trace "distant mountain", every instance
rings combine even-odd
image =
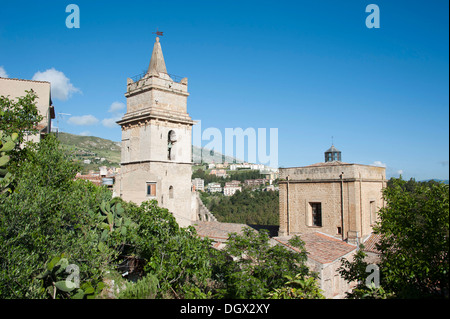
[[[231,163],[241,163],[244,161],[234,158],[235,157],[226,156],[221,153],[211,150],[204,148],[199,147],[194,145],[192,150],[193,158],[193,162],[196,163],[222,163],[226,162]]]
[[[434,181],[439,182],[443,182],[445,184],[449,184],[449,180],[435,179],[429,179],[425,180],[421,180],[421,182],[425,182],[433,180]]]
[[[92,169],[97,170],[98,167],[103,165],[110,166],[114,166],[118,167],[120,164],[121,143],[93,136],[83,136],[62,132],[58,132],[58,139],[64,147],[74,152],[76,158],[82,161],[89,160],[91,164],[84,164],[85,170]],[[224,156],[223,154],[204,148],[193,146],[192,150],[194,163],[220,163],[224,162],[233,163],[242,163],[242,161],[229,156]],[[106,160],[101,161],[102,158]]]

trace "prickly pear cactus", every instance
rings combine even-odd
[[[112,232],[117,231],[123,236],[127,235],[127,230],[131,227],[137,226],[129,218],[124,215],[124,210],[120,202],[117,202],[114,198],[110,201],[102,201],[98,215],[101,221],[100,221],[99,225],[103,230],[101,237],[101,241],[105,241]]]
[[[18,138],[18,134],[14,133],[11,135],[6,135],[0,130],[0,192],[11,191],[8,187],[12,181],[13,177],[11,173],[9,172],[7,167],[10,161],[10,156],[8,155],[15,147],[17,143]]]

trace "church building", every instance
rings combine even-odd
[[[156,199],[159,205],[168,209],[175,217],[178,223],[182,227],[188,226],[195,217],[191,205],[191,176],[192,172],[191,151],[191,134],[193,122],[187,111],[188,85],[187,78],[178,79],[178,77],[168,74],[163,55],[159,37],[156,37],[148,69],[146,73],[139,78],[127,79],[127,91],[124,95],[127,99],[127,110],[122,119],[117,122],[121,127],[122,131],[121,164],[121,172],[115,183],[115,193],[127,201],[132,201],[138,204],[149,199]]]
[[[339,275],[339,268],[343,259],[350,261],[356,252],[360,243],[369,243],[372,236],[372,228],[377,220],[379,209],[385,205],[381,191],[386,187],[385,168],[366,165],[346,163],[341,161],[341,152],[332,145],[325,153],[325,162],[318,163],[302,167],[280,168],[279,195],[279,214],[280,221],[278,237],[272,238],[280,243],[295,250],[287,241],[297,234],[304,242],[308,255],[307,266],[319,275],[319,284],[326,298],[344,298],[346,293],[355,286],[355,282],[348,283]]]
[[[382,191],[386,186],[385,168],[381,167],[357,164],[345,163],[341,161],[341,152],[333,146],[325,152],[325,162],[313,164],[308,166],[287,168],[280,169],[280,225],[279,232],[280,236],[321,232],[348,242],[355,243],[364,239],[371,234],[373,226],[377,219],[377,211],[384,206]]]

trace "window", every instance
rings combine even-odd
[[[175,131],[171,130],[170,130],[168,134],[167,151],[167,159],[170,160],[174,160],[175,158],[174,146],[175,142],[176,144],[177,138]]]
[[[172,199],[173,199],[174,196],[173,191],[173,186],[170,186],[169,189],[169,198]]]
[[[312,215],[312,225],[315,226],[321,227],[322,225],[322,216],[321,207],[321,203],[310,203]]]
[[[370,201],[370,219],[371,225],[375,223],[376,221],[377,213],[376,215],[376,210],[375,201]]]
[[[147,182],[146,186],[147,188],[147,196],[150,196],[155,197],[156,195],[156,183],[154,182]]]

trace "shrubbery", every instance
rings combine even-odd
[[[86,181],[74,179],[79,166],[60,147],[56,138],[50,135],[38,144],[28,148],[26,160],[15,163],[13,191],[0,195],[0,298],[95,298],[105,286],[103,282],[107,273],[118,272],[118,265],[126,265],[133,261],[138,278],[136,283],[127,283],[116,298],[265,298],[272,291],[283,286],[286,281],[284,275],[310,275],[304,264],[306,255],[290,252],[279,246],[272,247],[268,245],[269,235],[248,230],[242,235],[232,234],[227,250],[221,253],[212,248],[210,240],[200,238],[193,227],[180,228],[172,214],[157,205],[156,201],[145,202],[140,206],[111,197],[110,191]],[[65,279],[70,275],[67,271],[68,265],[76,265],[79,276],[79,284],[76,288],[65,285]],[[226,256],[239,255],[241,250],[247,256],[234,262]]]
[[[294,253],[280,246],[270,247],[268,233],[246,230],[243,235],[231,234],[226,251],[213,250],[210,240],[197,237],[194,227],[180,228],[172,214],[166,209],[159,207],[156,201],[143,202],[140,206],[112,197],[109,190],[86,181],[74,179],[79,166],[66,151],[62,150],[58,140],[51,134],[37,144],[30,143],[24,148],[18,148],[24,134],[14,135],[14,146],[10,142],[15,131],[33,127],[40,118],[35,115],[34,96],[31,92],[17,104],[4,97],[0,100],[2,114],[7,114],[8,121],[17,115],[19,120],[5,123],[6,117],[0,117],[0,128],[6,129],[2,136],[2,177],[8,176],[8,181],[2,179],[0,198],[0,298],[213,298],[262,298],[273,296],[273,292],[286,286],[286,275],[304,278],[313,276],[305,266],[306,253]],[[126,282],[121,278],[127,274],[132,280]],[[231,261],[230,256],[238,257],[237,261]],[[112,288],[112,278],[118,279]],[[102,292],[114,290],[112,295]],[[26,116],[23,112],[30,112],[31,116]],[[309,294],[314,299],[318,294]]]

